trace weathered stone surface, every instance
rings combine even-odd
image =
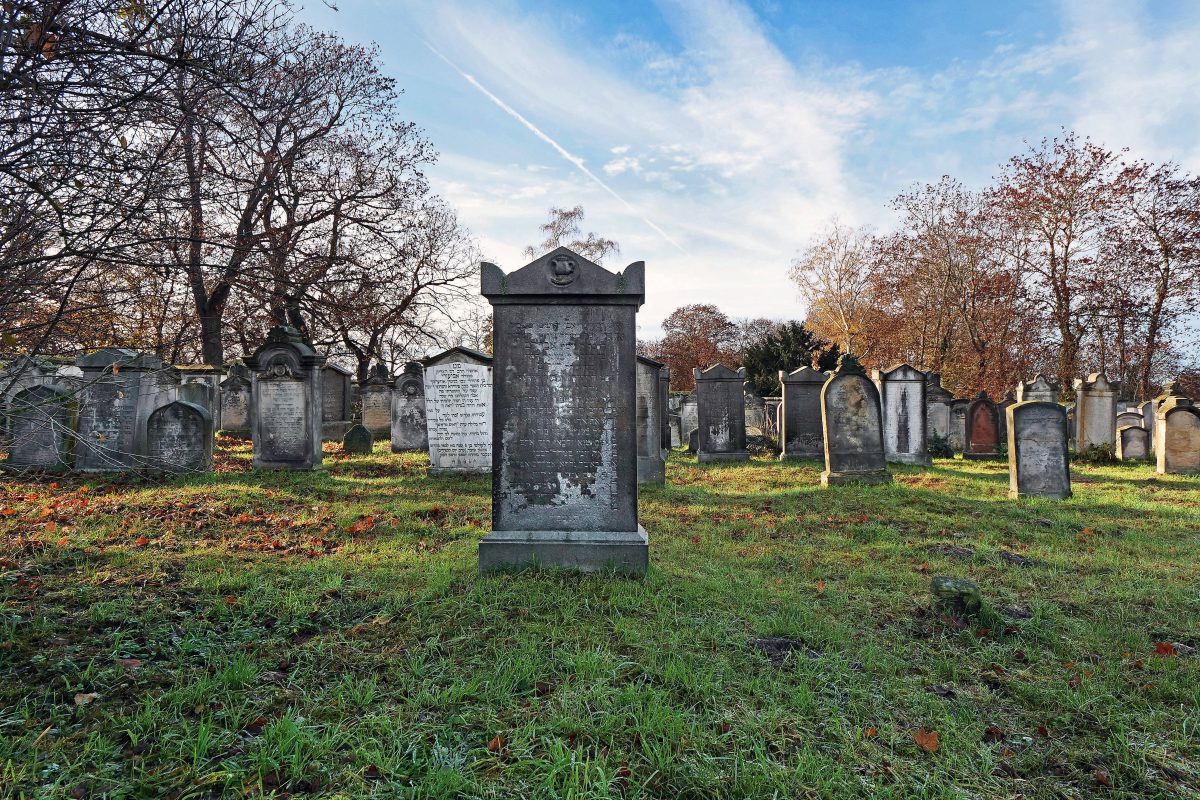
[[[373,451],[374,437],[371,431],[364,424],[352,424],[342,439],[342,446],[343,452],[353,454],[369,454]]]
[[[492,358],[483,353],[462,347],[456,347],[425,360],[425,382],[428,441],[431,473],[489,473],[492,469],[493,414],[492,409],[493,381]]]
[[[951,409],[951,404],[954,399],[953,394],[941,386],[941,374],[933,371],[926,373],[926,433],[927,441],[936,435],[949,442],[952,428]]]
[[[734,371],[718,363],[704,370],[694,369],[693,374],[696,382],[698,443],[697,458],[700,463],[720,461],[747,461],[744,383],[746,374],[744,368]]]
[[[666,400],[661,397],[661,374],[665,367],[660,362],[638,355],[636,373],[637,474],[638,483],[665,483],[665,459],[662,447],[663,414]]]
[[[660,455],[665,467],[665,463],[668,457],[671,446],[670,399],[670,371],[665,365],[659,369],[659,391],[658,395],[659,407],[660,430],[659,435]]]
[[[1060,386],[1057,382],[1038,372],[1032,380],[1018,382],[1016,389],[1016,398],[1018,402],[1038,401],[1043,402],[1058,402],[1060,391]]]
[[[699,431],[697,428],[693,428],[688,433],[687,452],[694,454],[698,451]]]
[[[1156,471],[1160,474],[1200,474],[1200,411],[1191,400],[1180,395],[1171,395],[1160,404],[1157,415],[1156,426],[1157,440],[1154,448],[1157,459]]]
[[[825,486],[849,482],[879,483],[891,481],[891,474],[887,471],[883,440],[883,422],[878,390],[853,356],[843,355],[839,360],[838,368],[824,385],[821,395],[823,432],[826,468],[821,475],[821,483]]]
[[[1075,421],[1076,425],[1075,436],[1077,450],[1083,451],[1091,447],[1104,446],[1111,448],[1115,447],[1116,407],[1121,385],[1119,381],[1109,381],[1105,373],[1099,372],[1090,374],[1087,379],[1076,379],[1074,385],[1076,393]]]
[[[779,377],[782,388],[782,399],[779,412],[779,425],[781,449],[780,459],[824,458],[824,444],[821,409],[821,392],[828,377],[823,372],[804,366],[789,373],[780,370]]]
[[[422,366],[416,362],[409,362],[405,367],[403,372],[396,380],[392,397],[390,435],[391,449],[394,453],[416,450],[425,450],[428,446],[427,407]]]
[[[1056,402],[1027,401],[1013,405],[1007,410],[1008,452],[1010,479],[1010,497],[1043,497],[1063,499],[1071,496],[1068,444],[1068,426],[1065,408]]]
[[[323,394],[321,385],[324,375],[325,357],[316,353],[297,330],[289,326],[277,326],[268,333],[267,340],[247,361],[252,377],[251,423],[254,467],[267,469],[306,470],[321,469],[323,460],[321,446]]]
[[[997,409],[1000,435],[999,438],[1002,443],[1007,442],[1007,409],[1017,402],[1012,391],[1006,391],[1001,401],[997,403]]]
[[[322,369],[321,384],[321,438],[327,441],[340,441],[351,424],[352,414],[352,372],[336,364],[327,363]]]
[[[956,578],[944,576],[934,576],[931,582],[931,592],[935,602],[942,610],[955,616],[965,616],[974,615],[982,609],[983,602],[980,587],[974,582],[968,579]]]
[[[684,442],[692,431],[699,427],[698,405],[695,390],[684,396],[681,405],[681,435]],[[696,452],[693,449],[689,452]]]
[[[953,450],[961,452],[965,451],[967,436],[967,411],[971,401],[964,399],[955,399],[950,402],[949,408],[950,424],[948,442]]]
[[[1129,426],[1144,427],[1144,417],[1140,411],[1125,411],[1117,414],[1116,423],[1118,431],[1122,427]]]
[[[885,454],[888,461],[928,466],[931,462],[927,448],[927,435],[925,430],[927,407],[925,374],[908,364],[900,364],[886,370],[874,370],[873,377],[880,393],[883,423]]]
[[[480,570],[537,564],[584,570],[610,568],[644,574],[648,564],[648,541],[637,520],[636,312],[644,300],[644,266],[640,261],[615,274],[565,248],[557,248],[509,275],[487,262],[481,269],[482,292],[494,309],[494,402],[492,531],[479,543]]]
[[[361,405],[361,414],[362,424],[372,434],[372,438],[390,436],[393,384],[385,364],[376,363],[368,376],[359,388],[359,401]]]
[[[8,403],[8,426],[10,437],[8,466],[19,469],[30,469],[61,473],[71,467],[76,410],[76,405],[71,395],[50,385],[32,385],[15,393]]]
[[[768,397],[764,397],[765,413],[767,424],[767,429],[763,432],[769,436],[778,439],[780,434],[780,409],[782,405],[782,393],[780,396]]]
[[[968,406],[966,416],[966,440],[964,444],[963,457],[967,459],[990,459],[999,457],[1000,427],[998,409],[982,390]]]
[[[1150,456],[1150,432],[1138,425],[1132,425],[1126,424],[1118,428],[1116,439],[1116,454],[1119,459],[1126,460],[1148,460]]]
[[[202,405],[209,411],[215,431],[221,428],[223,424],[221,416],[222,408],[220,393],[222,380],[225,378],[224,371],[209,365],[193,365],[175,366],[180,378],[180,388],[179,399]],[[187,389],[194,384],[203,384],[207,390]]]
[[[251,372],[240,360],[230,366],[226,376],[220,385],[221,429],[223,434],[231,437],[247,439],[251,438],[250,421],[251,386]]]
[[[757,394],[752,381],[744,381],[743,385],[744,403],[744,421],[747,435],[765,436],[772,426],[767,420],[765,400]]]
[[[153,472],[184,473],[197,473],[211,471],[213,463],[213,426],[212,417],[204,406],[180,400],[170,403],[157,409],[150,415],[147,425],[147,460],[149,470]]]
[[[178,376],[175,370],[154,356],[116,348],[107,348],[78,357],[76,364],[83,373],[79,395],[78,437],[75,450],[75,470],[81,472],[119,471],[139,469],[144,466],[146,457],[146,423],[151,412],[177,398]]]

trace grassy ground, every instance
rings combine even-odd
[[[641,493],[641,520],[651,536],[652,572],[644,579],[542,573],[481,578],[475,573],[476,542],[489,525],[488,480],[427,477],[424,456],[329,457],[327,472],[308,475],[251,473],[245,448],[222,454],[219,473],[160,485],[100,478],[5,481],[0,488],[0,794],[17,797],[531,797],[562,798],[853,797],[1171,797],[1200,795],[1200,656],[1189,650],[1200,644],[1200,478],[1155,477],[1148,466],[1076,467],[1074,500],[1010,502],[1005,465],[944,460],[928,470],[897,468],[893,486],[819,488],[817,463],[698,467],[688,456],[672,455],[666,485]],[[928,583],[937,574],[972,578],[989,602],[980,618],[961,621],[932,609]],[[792,648],[764,653],[750,642],[763,636],[792,639]]]

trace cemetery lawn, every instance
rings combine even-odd
[[[819,488],[817,462],[698,466],[692,456],[672,454],[667,485],[643,488],[640,517],[651,538],[651,572],[644,579],[552,573],[478,577],[475,544],[489,526],[489,479],[428,477],[424,454],[392,456],[383,444],[370,456],[327,455],[327,471],[313,474],[252,473],[245,445],[223,451],[216,474],[152,483],[108,477],[6,478],[0,485],[0,795],[7,797],[203,798],[207,797],[884,798],[1196,797],[1200,779],[1200,477],[1155,476],[1149,466],[1075,466],[1073,500],[1010,502],[1005,464],[939,459],[931,470],[895,466],[892,486]],[[928,587],[934,574],[970,578],[981,586],[987,604],[979,617],[962,620],[933,609]],[[760,649],[751,642],[768,636],[792,640]]]

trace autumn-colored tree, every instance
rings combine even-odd
[[[808,325],[814,333],[834,343],[844,352],[852,352],[860,356],[869,355],[875,343],[865,333],[868,318],[872,311],[872,303],[869,291],[873,273],[873,238],[869,229],[848,227],[834,218],[825,230],[813,238],[802,253],[791,263],[790,274],[808,305]]]
[[[723,363],[734,368],[738,366],[736,354],[738,328],[734,322],[713,304],[695,304],[681,307],[672,312],[662,323],[663,335],[655,350],[657,356],[670,370],[672,388],[679,391],[689,391],[694,388],[693,368],[704,369],[716,363]]]

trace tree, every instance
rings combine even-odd
[[[672,386],[681,391],[688,391],[694,388],[693,368],[703,369],[719,362],[736,368],[738,361],[736,350],[738,329],[734,322],[715,306],[707,304],[696,304],[677,308],[662,323],[663,335],[656,350],[659,358],[670,369]]]
[[[598,264],[602,264],[605,257],[619,254],[619,245],[613,240],[601,237],[594,233],[582,234],[580,227],[585,215],[582,205],[569,209],[552,207],[549,212],[549,219],[539,229],[545,238],[539,245],[526,247],[525,254],[531,260],[560,246],[565,246],[582,256]]]
[[[802,322],[791,321],[777,325],[759,339],[748,344],[742,358],[742,365],[746,368],[749,379],[753,381],[757,392],[762,396],[775,395],[780,392],[779,371],[790,372],[803,366],[825,371],[834,369],[839,355],[837,348],[820,339],[810,332]]]
[[[811,240],[801,255],[791,263],[790,275],[808,304],[808,325],[818,335],[833,342],[844,352],[852,352],[861,357],[870,353],[872,342],[863,335],[873,302],[869,293],[873,271],[873,237],[868,229],[847,227],[834,218],[825,230]]]

